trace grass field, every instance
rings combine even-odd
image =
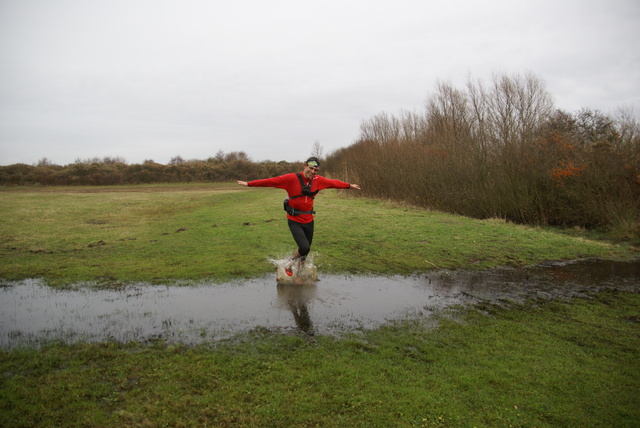
[[[282,207],[283,191],[275,189],[249,189],[233,184],[98,187],[4,188],[0,190],[0,258],[0,278],[13,279],[40,277],[55,285],[84,280],[109,282],[215,279],[257,276],[274,270],[268,259],[288,255],[294,248]],[[478,220],[374,200],[342,197],[332,190],[321,193],[317,199],[316,231],[312,250],[318,266],[322,272],[410,273],[439,268],[466,268],[479,269],[503,265],[528,265],[543,261],[595,257],[617,258],[636,257],[640,254],[630,246],[593,239],[584,230],[567,234],[556,230],[519,226],[499,220]]]
[[[454,321],[443,320],[437,329],[417,323],[392,325],[339,340],[327,337],[291,336],[258,331],[225,344],[192,348],[165,345],[119,344],[56,345],[40,350],[0,352],[0,425],[7,427],[60,426],[72,427],[230,426],[419,427],[637,427],[640,420],[640,339],[638,322],[640,295],[604,293],[593,299],[491,310],[490,316],[472,311]]]
[[[343,338],[274,333],[260,328],[226,342],[192,347],[153,343],[52,344],[44,348],[0,351],[0,427],[199,427],[203,426],[446,427],[639,427],[640,421],[640,293],[602,292],[590,298],[495,307],[488,305],[441,314],[436,325],[433,319],[391,322],[384,328],[354,333]],[[7,188],[0,190],[0,258],[0,279],[42,277],[57,287],[81,280],[97,280],[107,283],[255,276],[274,271],[267,258],[284,255],[293,249],[281,208],[282,192],[217,185],[92,188]],[[518,226],[497,219],[481,221],[377,201],[344,197],[327,190],[317,198],[315,260],[321,272],[411,273],[440,268],[488,268],[493,266],[534,264],[540,261],[589,257],[638,258],[637,249],[581,230],[564,231]]]

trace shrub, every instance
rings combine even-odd
[[[463,91],[440,82],[435,93],[427,99],[425,114],[401,112],[398,117],[382,113],[362,122],[360,138],[352,145],[332,153],[325,162],[326,170],[363,185],[363,193],[369,196],[400,200],[427,207],[479,218],[497,217],[528,224],[616,228],[638,231],[640,222],[640,125],[627,110],[616,119],[585,108],[574,114],[555,109],[543,83],[532,74],[521,76],[494,75],[490,85],[470,80]]]

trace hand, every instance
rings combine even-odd
[[[242,181],[238,180],[237,182],[239,185],[248,186],[248,182],[244,181]]]
[[[352,189],[361,190],[360,186],[356,184],[350,184],[350,189]]]

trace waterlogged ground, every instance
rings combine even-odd
[[[321,280],[298,284],[294,281],[277,285],[275,274],[247,281],[222,284],[202,283],[174,286],[134,284],[118,289],[100,289],[83,283],[66,290],[52,289],[38,280],[0,283],[0,348],[10,349],[22,346],[38,346],[53,340],[70,343],[82,341],[145,341],[159,339],[172,343],[195,344],[210,343],[258,328],[274,331],[330,335],[339,335],[361,329],[375,328],[391,321],[433,314],[451,306],[490,302],[494,303],[523,302],[532,299],[561,299],[583,296],[607,288],[640,292],[640,262],[591,261],[555,263],[520,269],[500,269],[480,272],[468,271],[438,271],[419,276],[405,277],[337,276],[319,274]]]

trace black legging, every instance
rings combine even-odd
[[[304,260],[310,251],[311,244],[313,239],[314,229],[314,221],[307,223],[299,223],[288,218],[288,224],[291,232],[295,241],[298,246],[298,252],[302,260]]]

